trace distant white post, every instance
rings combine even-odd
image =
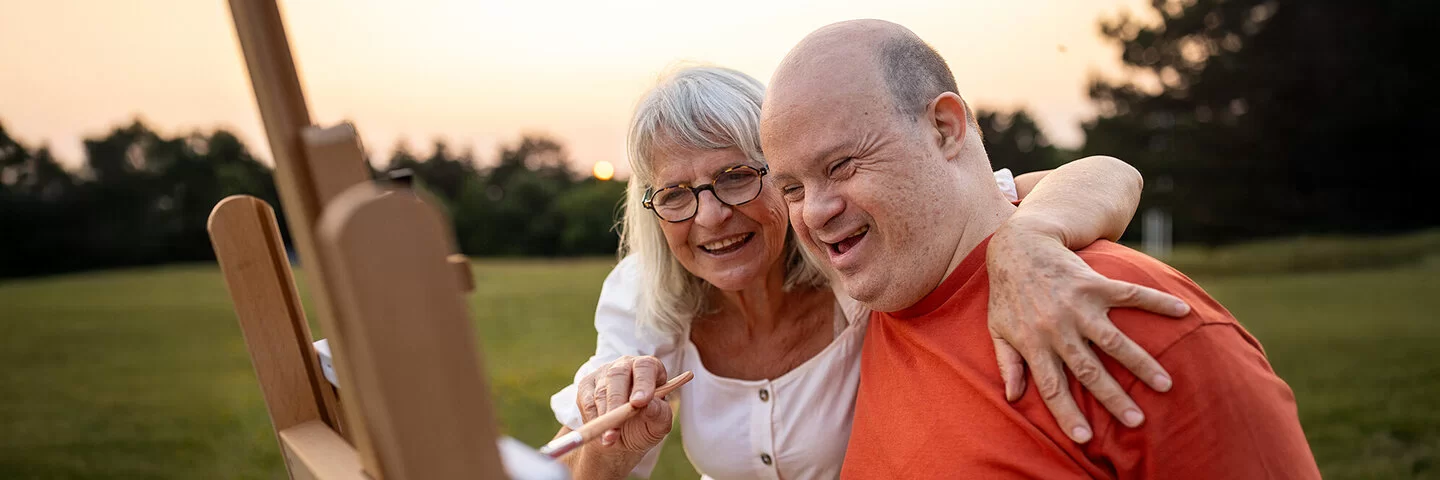
[[[1163,259],[1169,256],[1173,245],[1172,234],[1172,222],[1169,214],[1157,207],[1152,207],[1145,210],[1142,216],[1142,249],[1149,255],[1156,258]]]

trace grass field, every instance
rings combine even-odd
[[[212,265],[195,265],[105,272],[0,283],[0,478],[283,478],[284,471],[221,277]],[[1197,279],[1238,316],[1265,346],[1275,368],[1295,390],[1307,435],[1326,478],[1440,478],[1440,283],[1440,262],[1433,253],[1373,269],[1287,273],[1207,274]],[[484,347],[504,431],[534,446],[550,438],[557,427],[548,410],[548,395],[569,381],[574,369],[594,349],[590,315],[611,259],[555,261],[477,261],[477,292],[470,301]],[[695,478],[673,435],[655,478]]]

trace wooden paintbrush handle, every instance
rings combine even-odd
[[[656,388],[653,396],[663,398],[695,377],[692,371],[685,371],[669,380],[664,384]]]
[[[558,458],[588,442],[598,438],[606,431],[619,426],[636,413],[636,409],[627,402],[619,407],[598,417],[582,426],[579,430],[569,432],[554,439],[539,450],[541,454],[554,458]],[[693,378],[693,372],[687,371],[678,375],[657,388],[654,394],[656,398],[663,398]]]
[[[618,427],[639,411],[628,402],[604,414],[585,424],[578,430],[586,443],[597,438],[606,431]],[[694,378],[693,372],[686,371],[670,380],[657,388],[654,393],[655,398],[662,398]]]

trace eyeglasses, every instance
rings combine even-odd
[[[694,186],[680,185],[663,188],[655,191],[647,190],[643,205],[646,209],[651,209],[660,219],[673,223],[683,222],[690,219],[698,212],[699,194],[703,191],[710,190],[720,202],[730,206],[739,206],[757,198],[762,188],[762,177],[768,174],[768,168],[764,167],[757,168],[746,165],[739,165],[727,169],[719,173],[712,184]]]

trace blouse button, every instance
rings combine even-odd
[[[759,397],[762,402],[768,401],[768,400],[770,396],[768,390],[762,388],[759,392]]]
[[[766,454],[762,454],[760,457],[762,462],[767,466],[772,465],[773,461],[772,457],[770,455]]]

